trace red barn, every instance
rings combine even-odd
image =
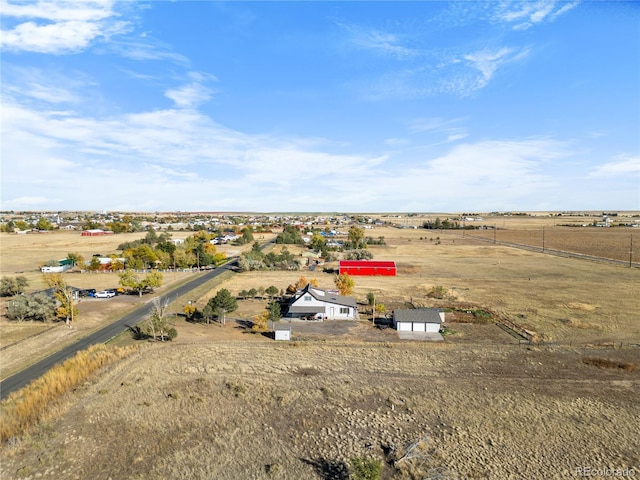
[[[115,232],[111,231],[106,231],[99,229],[93,229],[89,230],[84,230],[81,232],[81,236],[97,236],[113,234]]]
[[[339,274],[348,274],[354,276],[358,275],[371,276],[397,276],[397,269],[395,261],[352,260],[341,260],[339,263]]]

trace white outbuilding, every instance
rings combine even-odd
[[[438,333],[445,319],[445,314],[443,310],[439,308],[419,308],[413,309],[394,310],[393,315],[393,322],[394,328],[400,332],[415,332]]]
[[[275,339],[276,341],[280,340],[284,340],[286,341],[291,340],[291,327],[288,325],[276,325],[274,329]]]

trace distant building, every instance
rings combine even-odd
[[[340,260],[339,265],[339,272],[341,275],[345,273],[354,276],[360,275],[363,276],[397,276],[397,269],[395,261],[354,260]]]
[[[81,232],[81,236],[98,236],[112,234],[115,232],[111,231],[107,231],[99,229],[92,229],[88,230],[84,230]]]

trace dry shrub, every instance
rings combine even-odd
[[[397,267],[397,273],[400,275],[407,275],[419,273],[422,269],[418,266],[407,264],[398,264]]]
[[[582,363],[583,363],[605,369],[620,369],[626,371],[631,371],[635,370],[636,366],[632,363],[622,362],[602,358],[594,357],[585,357],[581,359]]]
[[[442,286],[438,285],[440,286],[435,286],[431,288],[429,292],[425,295],[429,298],[440,299],[444,299],[446,298],[448,294],[448,290],[446,287]]]
[[[576,318],[570,318],[568,319],[560,319],[563,323],[573,328],[584,329],[594,329],[598,330],[602,327],[588,323]]]
[[[61,364],[55,366],[42,376],[34,380],[27,386],[11,394],[2,403],[0,431],[0,441],[2,442],[22,434],[31,426],[37,423],[49,409],[57,398],[87,379],[89,375],[101,368],[131,354],[138,347],[122,347],[110,348],[105,345],[96,345],[78,353],[73,357]]]

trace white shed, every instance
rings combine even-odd
[[[395,329],[401,332],[415,332],[438,333],[445,318],[444,310],[437,308],[419,308],[417,309],[394,310],[393,315],[393,322]]]
[[[275,338],[276,341],[281,340],[287,340],[285,341],[291,340],[291,327],[287,325],[278,325],[274,328]]]

